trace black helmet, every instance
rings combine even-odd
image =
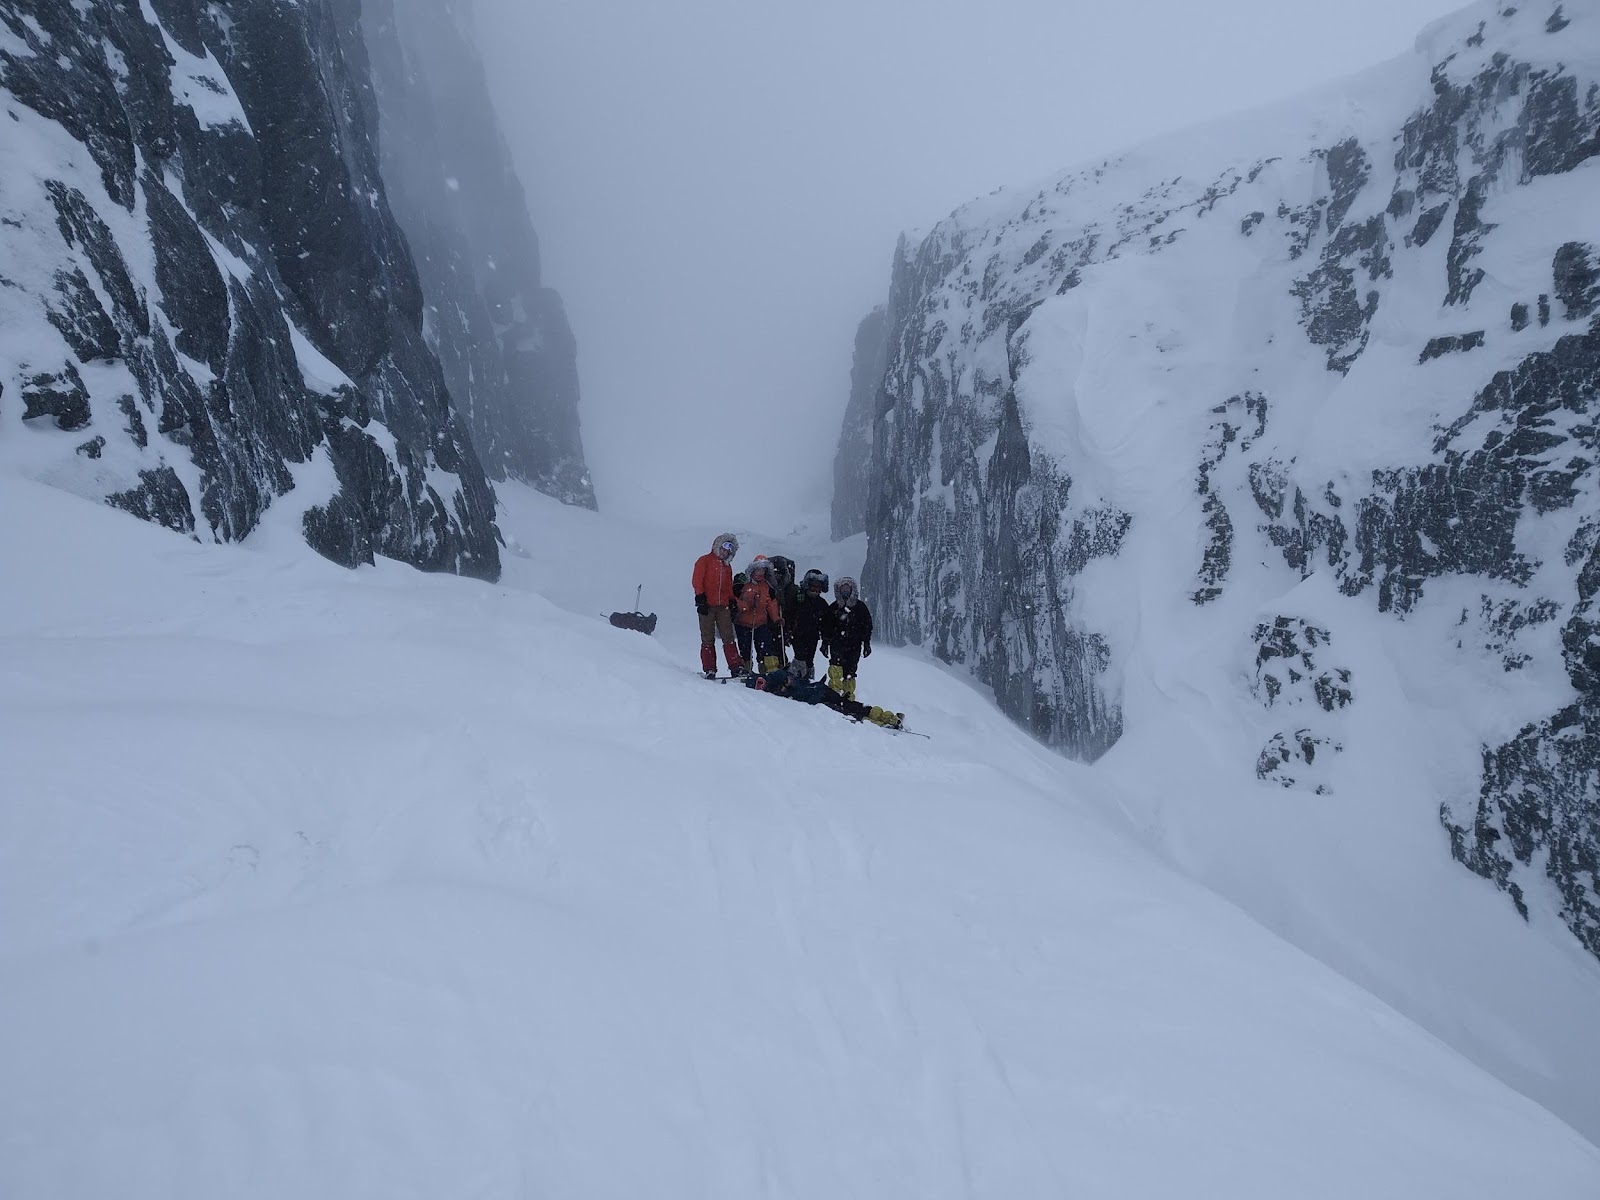
[[[829,575],[817,569],[812,569],[807,571],[804,577],[804,589],[809,591],[814,589],[822,593],[826,593],[830,585]]]

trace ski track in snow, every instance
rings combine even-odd
[[[0,1194],[12,1200],[118,1197],[1228,1197],[1580,1197],[1600,1194],[1600,1152],[1549,1114],[1157,860],[1122,831],[1092,773],[1039,748],[953,673],[886,647],[862,665],[861,698],[899,708],[934,740],[896,738],[822,710],[697,680],[688,569],[714,532],[636,528],[503,486],[507,578],[494,587],[388,565],[350,574],[287,546],[202,547],[34,483],[0,477],[0,501],[33,517],[0,530],[8,624],[0,649]],[[859,567],[860,541],[811,547],[804,532],[744,545],[839,573]],[[594,614],[630,602],[638,582],[662,621],[655,639],[612,629]]]

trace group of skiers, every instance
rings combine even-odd
[[[739,550],[738,538],[725,532],[713,540],[711,551],[695,561],[692,580],[701,636],[701,667],[707,679],[717,678],[715,642],[720,638],[731,677],[743,677],[749,686],[809,703],[821,703],[854,718],[898,729],[902,715],[855,702],[856,678],[860,659],[871,656],[872,617],[852,578],[842,577],[832,583],[833,602],[826,600],[831,580],[824,572],[812,568],[797,581],[795,564],[788,557],[757,555],[743,571],[735,574],[732,563]],[[819,648],[829,664],[826,681],[815,679],[815,659]]]

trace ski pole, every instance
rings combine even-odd
[[[635,613],[640,611],[640,601],[642,594],[642,582],[636,591]]]

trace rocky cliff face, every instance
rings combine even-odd
[[[834,488],[831,513],[832,538],[836,541],[865,532],[870,478],[872,420],[886,365],[888,323],[886,310],[880,305],[859,323],[856,334],[851,373],[851,391],[834,462]]]
[[[422,295],[407,247],[388,209],[377,157],[375,113],[357,0],[260,0],[199,6],[175,1],[0,2],[0,430],[6,460],[20,469],[197,537],[232,541],[249,535],[273,510],[291,516],[313,548],[349,566],[383,555],[428,568],[492,577],[499,571],[493,496],[422,333]]]
[[[364,22],[381,118],[381,162],[390,202],[414,253],[422,284],[427,337],[442,364],[450,393],[465,418],[485,469],[493,479],[518,479],[569,504],[596,507],[580,439],[576,344],[557,291],[541,286],[539,246],[526,211],[524,196],[494,114],[464,0],[366,0]]]
[[[1416,779],[1457,859],[1504,888],[1521,911],[1551,911],[1600,956],[1600,474],[1600,14],[1588,6],[1482,4],[1428,29],[1412,56],[1274,114],[1198,132],[961,209],[896,262],[888,370],[874,425],[865,587],[885,636],[968,666],[1017,720],[1074,755],[1093,761],[1134,731],[1145,753],[1176,723],[1213,730],[1229,771],[1308,795],[1336,796],[1351,778],[1406,791]],[[1413,731],[1407,746],[1384,759],[1382,725]]]

